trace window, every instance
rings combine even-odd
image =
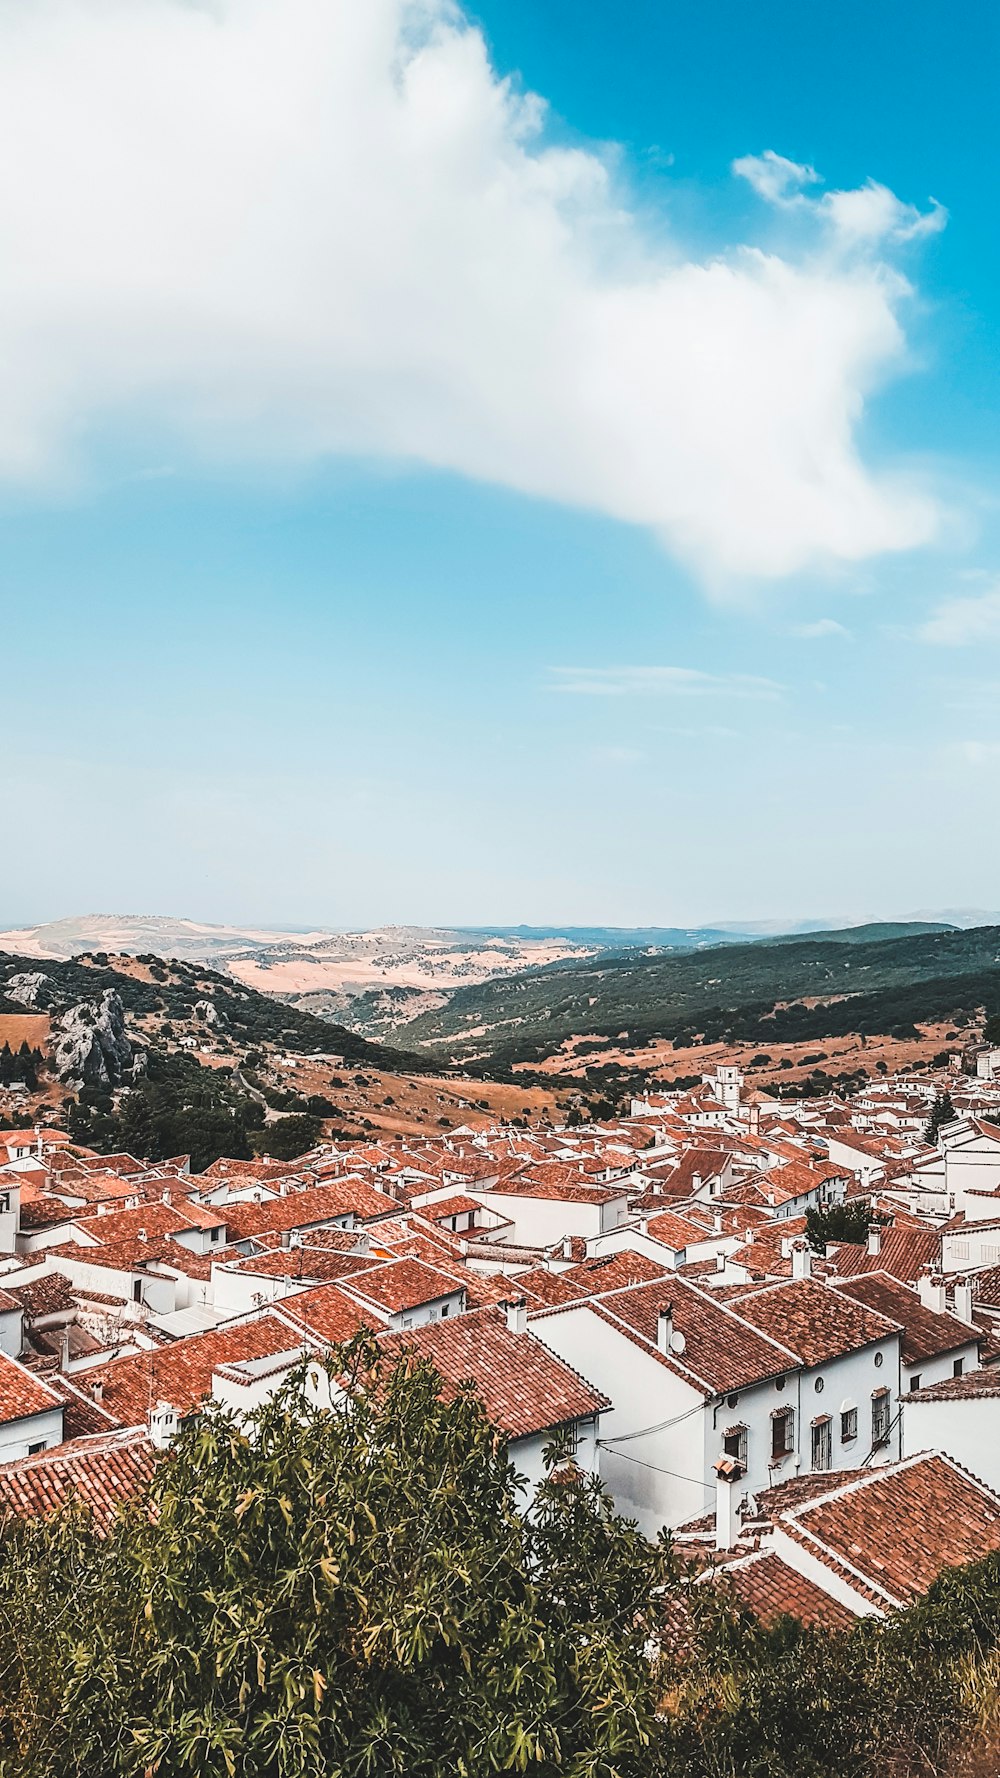
[[[139,1278],[133,1281],[132,1292],[133,1302],[142,1303],[142,1282]]]
[[[211,1233],[211,1241],[217,1243],[221,1237],[221,1229],[217,1226],[212,1228]]]
[[[31,1444],[28,1448],[28,1455],[31,1456],[42,1453],[46,1450],[46,1442],[44,1440]]]
[[[964,1371],[964,1358],[959,1358],[953,1361],[953,1377],[958,1378],[962,1376]]]
[[[726,1456],[736,1459],[745,1469],[747,1465],[748,1449],[748,1428],[744,1425],[737,1425],[726,1429],[724,1437],[724,1451]]]
[[[909,1391],[913,1392],[919,1389],[921,1385],[921,1375],[918,1373],[911,1376],[909,1380]]]
[[[856,1406],[842,1411],[841,1416],[841,1443],[846,1444],[852,1442],[858,1437],[858,1411]]]
[[[872,1440],[873,1448],[878,1448],[888,1443],[890,1418],[889,1390],[879,1390],[872,1395]]]
[[[829,1415],[813,1422],[811,1429],[811,1466],[813,1471],[826,1471],[832,1467],[832,1424]]]
[[[785,1408],[773,1413],[771,1421],[772,1437],[771,1441],[772,1453],[772,1460],[779,1460],[791,1453],[794,1448],[794,1409]]]
[[[444,1303],[441,1308],[441,1314],[442,1318],[447,1317],[450,1311],[450,1304]]]

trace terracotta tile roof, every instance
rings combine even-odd
[[[290,1192],[269,1202],[259,1204],[240,1202],[223,1206],[229,1240],[234,1241],[254,1237],[261,1233],[290,1231],[353,1214],[357,1221],[374,1220],[393,1213],[397,1208],[393,1200],[363,1180],[350,1177],[329,1184]]]
[[[915,1364],[967,1345],[978,1336],[976,1330],[949,1314],[936,1312],[923,1305],[916,1291],[883,1273],[872,1273],[856,1279],[838,1281],[834,1288],[889,1319],[899,1323],[903,1330],[901,1346],[903,1360],[907,1364]]]
[[[651,1216],[646,1223],[646,1230],[650,1237],[660,1242],[673,1251],[684,1251],[689,1244],[706,1239],[709,1232],[704,1229],[696,1227],[681,1216],[668,1210]]]
[[[608,1399],[530,1333],[511,1333],[502,1310],[487,1308],[403,1333],[380,1335],[380,1344],[389,1352],[411,1351],[431,1362],[442,1377],[446,1398],[469,1380],[476,1386],[490,1420],[510,1439],[518,1439],[579,1419],[588,1418],[611,1405]]]
[[[85,1372],[88,1388],[101,1388],[100,1403],[121,1425],[145,1424],[149,1411],[160,1399],[169,1402],[182,1417],[194,1411],[211,1392],[213,1371],[223,1364],[270,1356],[291,1348],[289,1327],[268,1311],[259,1316],[182,1339],[156,1350],[122,1357]]]
[[[569,1286],[574,1296],[602,1294],[633,1285],[668,1278],[674,1275],[670,1269],[643,1253],[628,1250],[590,1258],[568,1268],[561,1275],[562,1282]]]
[[[19,1225],[22,1231],[29,1233],[39,1231],[62,1224],[68,1224],[74,1219],[74,1211],[59,1199],[47,1194],[40,1194],[27,1202],[22,1202],[19,1217]]]
[[[179,1206],[158,1203],[145,1203],[131,1209],[115,1210],[102,1214],[81,1216],[78,1212],[73,1218],[76,1228],[91,1240],[101,1245],[134,1241],[144,1236],[150,1241],[190,1230],[192,1223]]]
[[[957,1378],[950,1378],[909,1393],[905,1398],[905,1402],[973,1400],[1000,1397],[1000,1366],[992,1365],[984,1369],[969,1372]]]
[[[577,1177],[562,1182],[541,1177],[523,1175],[515,1182],[509,1182],[497,1188],[497,1195],[561,1201],[573,1203],[601,1206],[621,1199],[626,1194],[623,1187],[587,1185]]]
[[[770,1628],[782,1615],[790,1615],[803,1623],[827,1630],[840,1631],[850,1628],[856,1620],[852,1613],[818,1586],[790,1567],[773,1551],[762,1549],[718,1569],[713,1576],[716,1583],[724,1587],[738,1607],[759,1619],[765,1628]]]
[[[463,1288],[462,1284],[450,1276],[418,1259],[403,1258],[383,1262],[365,1272],[356,1274],[344,1282],[351,1292],[391,1314],[399,1313],[427,1304]]]
[[[0,1351],[0,1423],[10,1423],[63,1406],[61,1400],[47,1384],[4,1353]]]
[[[72,1496],[91,1509],[97,1527],[105,1533],[121,1506],[141,1493],[151,1478],[158,1454],[143,1430],[130,1429],[124,1432],[116,1429],[78,1440],[0,1468],[0,1513],[12,1513],[20,1517],[36,1517],[54,1511]]]
[[[753,1325],[793,1349],[807,1366],[821,1365],[832,1359],[860,1349],[900,1331],[899,1324],[813,1279],[802,1279],[766,1286],[736,1298],[730,1306]]]
[[[273,1310],[298,1339],[311,1336],[314,1341],[334,1345],[346,1342],[362,1327],[380,1328],[383,1324],[364,1312],[354,1299],[348,1296],[335,1284],[324,1284],[281,1300]]]
[[[613,1324],[629,1331],[664,1364],[703,1388],[709,1394],[734,1392],[762,1380],[782,1374],[797,1363],[795,1352],[750,1324],[741,1314],[671,1272],[662,1280],[591,1298],[588,1304]],[[683,1338],[683,1349],[667,1355],[657,1352],[658,1311],[669,1304],[672,1308],[675,1332]]]
[[[1000,1498],[946,1455],[932,1451],[867,1473],[789,1511],[772,1508],[776,1524],[812,1556],[853,1585],[857,1583],[883,1610],[905,1606],[924,1593],[944,1569],[974,1561],[1000,1548]],[[900,1535],[900,1528],[911,1527],[913,1535]]]
[[[424,1217],[435,1222],[453,1216],[479,1212],[482,1207],[479,1201],[463,1194],[457,1194],[446,1199],[442,1199],[419,1206],[420,1212]]]
[[[835,1273],[844,1278],[874,1271],[885,1272],[904,1282],[914,1283],[928,1265],[940,1266],[941,1240],[940,1230],[904,1228],[894,1228],[883,1233],[878,1254],[869,1254],[865,1244],[844,1243],[829,1249],[827,1257]]]
[[[230,1261],[226,1269],[247,1275],[315,1284],[334,1281],[357,1271],[370,1270],[372,1262],[369,1256],[328,1250],[306,1244],[264,1252],[256,1256]]]
[[[63,1434],[66,1441],[75,1440],[117,1427],[117,1422],[85,1392],[85,1386],[81,1387],[58,1369],[46,1372],[46,1382],[64,1404]]]
[[[523,1294],[531,1306],[558,1304],[578,1300],[581,1294],[578,1286],[574,1286],[563,1273],[552,1272],[543,1266],[515,1274],[509,1280],[510,1295],[514,1296]]]

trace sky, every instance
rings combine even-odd
[[[687,0],[482,0],[474,12],[437,0],[38,0],[0,10],[0,670],[6,813],[0,926],[90,912],[146,912],[262,926],[685,924],[995,908],[1000,864],[999,166],[993,133],[1000,19],[991,1],[883,0],[881,5]]]

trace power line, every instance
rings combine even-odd
[[[708,1484],[702,1479],[686,1476],[633,1457],[626,1453],[614,1452],[613,1454],[622,1459],[664,1475],[699,1487],[708,1492],[714,1492],[714,1484]]]
[[[680,1415],[642,1429],[637,1430],[625,1435],[619,1435],[597,1441],[599,1445],[608,1446],[630,1441],[668,1429],[680,1424],[694,1415],[703,1411],[704,1403],[699,1401],[691,1408]]]

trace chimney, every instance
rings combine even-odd
[[[713,1466],[717,1477],[716,1502],[715,1546],[718,1551],[728,1551],[735,1545],[740,1529],[737,1510],[737,1486],[744,1474],[744,1467],[736,1458],[721,1456]]]
[[[723,1273],[726,1269],[727,1260],[724,1252],[720,1250],[716,1254],[715,1258],[716,1266],[717,1273]]]
[[[791,1254],[792,1279],[809,1279],[812,1275],[812,1252],[807,1241],[799,1239],[792,1243]]]
[[[160,1400],[155,1408],[150,1410],[148,1417],[148,1432],[150,1440],[156,1449],[163,1450],[168,1446],[177,1429],[178,1421],[176,1410],[170,1403]]]
[[[971,1280],[963,1279],[955,1283],[954,1290],[954,1312],[957,1318],[973,1325],[973,1286]]]
[[[702,1176],[700,1172],[696,1171],[692,1175],[692,1195],[696,1195],[701,1189],[703,1182]]]
[[[716,1207],[713,1212],[713,1232],[717,1235],[723,1234],[723,1214],[720,1207]]]
[[[103,1380],[96,1379],[91,1382],[90,1387],[92,1398],[97,1403],[101,1403],[103,1396]]]
[[[939,1274],[927,1272],[921,1275],[916,1283],[920,1301],[927,1308],[938,1313],[944,1313],[946,1309],[946,1288],[944,1279]]]
[[[568,1236],[563,1236],[562,1247],[562,1257],[568,1260],[572,1259],[572,1237]]]
[[[666,1355],[672,1352],[674,1333],[672,1303],[659,1309],[657,1321],[657,1348],[659,1352]]]
[[[69,1371],[69,1325],[62,1327],[60,1338],[59,1369],[64,1373]]]
[[[508,1330],[515,1334],[524,1334],[527,1330],[527,1305],[526,1298],[522,1297],[507,1301],[504,1305]]]
[[[36,1140],[36,1152],[39,1159],[41,1159],[43,1154],[43,1142],[41,1128],[35,1125],[33,1132]]]
[[[880,1223],[874,1222],[869,1228],[867,1236],[867,1251],[870,1256],[879,1256],[881,1248],[882,1229]]]
[[[165,1206],[170,1206],[172,1202],[172,1195],[169,1188],[165,1188],[162,1193],[162,1201]]]

